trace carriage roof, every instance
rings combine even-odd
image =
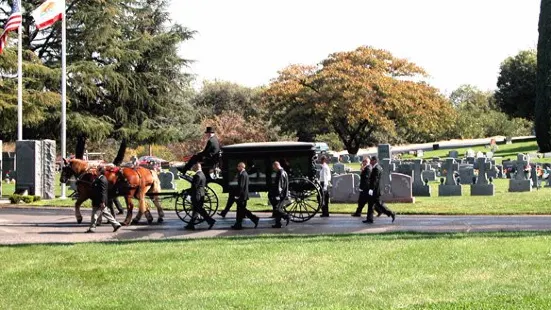
[[[310,151],[315,152],[315,143],[297,142],[261,142],[259,143],[248,143],[236,144],[222,147],[223,154],[236,153],[250,153],[279,152],[306,152]]]

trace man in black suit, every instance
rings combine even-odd
[[[374,207],[378,209],[378,212],[383,213],[388,216],[392,218],[393,223],[395,219],[395,213],[390,210],[384,203],[381,199],[381,195],[380,182],[383,170],[381,166],[378,164],[378,160],[376,156],[372,156],[371,161],[372,170],[369,178],[368,193],[369,197],[368,202],[368,210],[367,219],[362,222],[367,223],[373,223],[373,213]]]
[[[369,158],[365,158],[362,162],[361,167],[360,180],[358,205],[356,211],[351,215],[354,217],[361,217],[362,211],[369,199],[368,190],[369,192],[369,177],[372,170],[370,164]]]
[[[247,202],[249,198],[249,178],[248,174],[245,169],[245,164],[242,162],[238,164],[237,169],[239,174],[238,177],[238,187],[234,197],[237,203],[237,215],[235,224],[230,228],[237,230],[243,229],[242,222],[245,217],[249,218],[255,225],[254,227],[256,228],[259,222],[259,218],[250,212],[247,208]]]
[[[179,168],[180,172],[184,174],[189,170],[197,163],[202,161],[208,165],[212,165],[216,164],[219,160],[220,156],[220,144],[218,140],[212,127],[207,127],[205,134],[208,138],[205,148],[199,153],[193,155],[183,168]]]
[[[284,169],[281,166],[279,162],[275,161],[272,167],[276,174],[274,181],[271,185],[268,195],[269,200],[273,207],[275,220],[275,224],[271,227],[276,228],[282,228],[281,219],[285,219],[288,226],[290,219],[288,214],[284,210],[285,205],[288,201],[289,195],[289,183],[288,176]]]
[[[91,223],[89,229],[85,232],[90,233],[95,233],[96,227],[98,220],[101,216],[105,217],[109,223],[113,226],[113,231],[115,232],[122,226],[110,213],[106,211],[106,204],[108,200],[108,183],[106,178],[104,175],[104,167],[100,165],[97,169],[99,175],[92,183],[92,189],[93,193],[92,198],[92,205],[93,207],[92,212]]]
[[[191,198],[192,207],[193,209],[190,222],[184,228],[187,230],[195,230],[195,222],[197,218],[198,213],[204,218],[209,225],[208,229],[212,228],[216,221],[209,215],[203,207],[204,203],[206,182],[206,178],[201,168],[201,163],[197,163],[193,166],[192,170],[196,172],[193,177],[191,187],[189,191],[189,194]]]

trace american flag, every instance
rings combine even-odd
[[[0,54],[2,53],[7,43],[8,35],[10,31],[13,31],[18,29],[22,22],[22,16],[20,8],[20,0],[13,0],[12,12],[5,24],[4,29],[0,37]]]

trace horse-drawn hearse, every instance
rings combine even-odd
[[[285,210],[293,222],[304,222],[315,216],[322,206],[322,197],[315,166],[316,150],[314,143],[286,142],[264,142],[239,144],[222,147],[220,159],[212,166],[203,166],[207,180],[206,194],[204,208],[211,216],[215,214],[219,206],[218,194],[208,184],[218,184],[224,193],[230,193],[237,184],[237,163],[245,162],[249,176],[249,191],[254,192],[267,192],[275,180],[275,173],[272,169],[272,163],[277,160],[288,173],[290,198]],[[121,165],[126,145],[124,141],[111,167],[104,172],[113,190],[111,200],[117,195],[125,197],[128,211],[124,224],[138,223],[144,214],[150,224],[153,220],[146,197],[150,199],[158,210],[158,222],[163,222],[164,213],[162,208],[168,208],[172,202],[179,218],[187,224],[191,219],[192,208],[187,189],[170,192],[161,191],[159,179],[156,171],[140,167],[126,167]],[[63,184],[73,177],[77,180],[78,199],[75,204],[75,215],[78,223],[82,222],[80,211],[80,205],[91,196],[90,183],[98,174],[97,170],[82,158],[85,141],[78,140],[75,159],[65,159],[60,179]],[[139,213],[132,220],[133,199],[139,199]],[[181,178],[190,182],[192,178],[188,175],[180,175]],[[196,224],[202,222],[202,218],[198,216]]]
[[[316,149],[314,143],[288,142],[265,142],[263,143],[248,143],[231,145],[222,147],[222,152],[220,162],[212,166],[203,166],[207,179],[207,194],[205,198],[205,210],[211,215],[215,214],[219,206],[219,200],[217,194],[208,184],[219,184],[224,193],[230,193],[237,185],[237,172],[236,168],[238,163],[244,162],[249,176],[249,192],[267,192],[274,181],[276,173],[272,169],[273,162],[277,160],[289,175],[289,182],[290,200],[285,209],[293,222],[303,222],[312,218],[320,210],[322,202],[321,188],[317,179],[315,163],[316,155]],[[191,218],[192,207],[190,201],[187,197],[187,189],[179,192],[175,204],[175,210],[181,220],[187,223]],[[192,181],[189,176],[180,176],[188,181]],[[202,217],[197,219],[198,223],[203,221]]]

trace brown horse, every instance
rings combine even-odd
[[[159,193],[161,190],[160,181],[156,172],[143,167],[107,167],[104,174],[110,185],[114,187],[120,194],[124,195],[127,206],[127,215],[123,225],[137,224],[144,214],[150,224],[154,221],[149,209],[149,207],[146,201],[146,193]],[[158,211],[158,222],[161,223],[164,221],[164,212],[160,204],[158,196],[154,195],[152,199]],[[139,199],[139,204],[138,213],[132,221],[132,214],[134,205],[132,199],[134,198]]]
[[[160,182],[156,172],[142,167],[135,168],[129,168],[107,167],[104,174],[110,185],[110,191],[118,191],[125,196],[127,207],[127,216],[123,224],[129,225],[132,218],[132,211],[134,206],[132,198],[137,198],[139,201],[139,212],[133,222],[136,224],[144,213],[150,224],[153,220],[149,211],[149,207],[145,199],[145,194],[149,192],[154,193],[160,192]],[[60,179],[61,183],[66,183],[70,177],[75,176],[80,182],[82,187],[86,186],[84,178],[90,174],[96,173],[95,167],[91,167],[86,161],[79,159],[64,159],[64,164]],[[80,195],[75,205],[75,213],[78,223],[82,223],[82,217],[80,213],[80,205],[87,199],[86,195]],[[159,202],[159,198],[156,195],[153,200],[159,214],[158,223],[163,222],[164,212]]]
[[[75,203],[75,214],[78,224],[82,223],[82,216],[80,210],[80,208],[83,202],[92,197],[91,183],[97,175],[96,167],[91,167],[86,161],[79,159],[63,159],[64,165],[61,171],[60,182],[65,184],[73,175],[77,180],[77,189],[78,197]]]

